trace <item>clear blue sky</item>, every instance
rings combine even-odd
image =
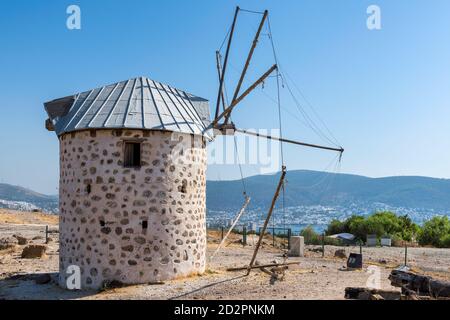
[[[49,100],[129,78],[143,75],[167,83],[208,99],[214,104],[217,90],[217,79],[214,54],[230,25],[235,5],[254,10],[268,9],[279,60],[345,149],[341,171],[369,176],[416,175],[450,178],[450,0],[357,0],[335,1],[328,0],[256,1],[150,1],[146,0],[112,1],[50,1],[3,1],[0,10],[0,178],[2,182],[22,185],[44,193],[56,193],[58,182],[58,142],[56,136],[44,128],[45,114],[42,103]],[[259,88],[235,112],[233,119],[240,128],[278,128],[276,107]],[[242,66],[244,56],[258,21],[256,16],[244,13],[239,21],[235,46],[230,62],[229,92],[234,77]],[[324,169],[335,154],[288,146],[285,151],[288,169]],[[286,103],[283,124],[285,137],[320,143],[324,141],[292,117],[296,110],[283,88],[282,101]],[[246,85],[273,62],[268,39],[264,35],[247,79]],[[382,31],[369,31],[366,26],[366,8],[371,4],[380,5],[382,14]],[[66,7],[71,4],[80,5],[82,12],[82,30],[69,31],[66,27]],[[209,179],[238,178],[237,166],[210,166]],[[243,168],[246,175],[258,173],[255,167]],[[274,97],[271,85],[268,80],[267,94]]]

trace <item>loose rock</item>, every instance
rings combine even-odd
[[[336,250],[334,255],[335,257],[344,259],[348,257],[347,256],[345,249],[340,249]]]
[[[41,258],[45,256],[45,252],[47,248],[47,245],[33,244],[32,245],[28,245],[23,249],[21,257],[26,259],[30,259]]]

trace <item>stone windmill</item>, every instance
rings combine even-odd
[[[72,265],[80,266],[82,288],[99,288],[107,281],[119,281],[123,283],[145,283],[164,280],[203,272],[205,267],[206,233],[205,225],[206,143],[211,138],[205,130],[209,124],[209,108],[208,101],[172,87],[143,77],[139,77],[109,85],[45,103],[45,108],[49,117],[46,123],[47,129],[54,131],[58,137],[60,146],[60,285],[66,287],[67,268]]]

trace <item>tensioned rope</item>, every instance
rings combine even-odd
[[[280,78],[281,74],[280,73],[279,68],[277,68],[276,73],[277,96],[278,118],[279,122],[280,138],[283,138],[282,120],[281,113],[281,106],[280,83]],[[268,15],[267,20],[268,34],[270,41],[274,59],[277,66],[278,66],[278,61],[275,47],[273,39],[273,36],[270,23],[270,18]],[[285,181],[283,181],[282,188],[282,202],[283,222],[283,226],[284,232],[286,229],[286,221],[285,198]],[[282,171],[285,168],[283,143],[281,140],[280,144],[281,164]]]

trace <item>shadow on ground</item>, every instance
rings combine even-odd
[[[88,297],[97,294],[99,291],[89,290],[69,290],[59,287],[58,282],[58,272],[52,273],[27,273],[15,274],[0,280],[0,300],[38,300],[42,299],[46,300],[77,299]]]

